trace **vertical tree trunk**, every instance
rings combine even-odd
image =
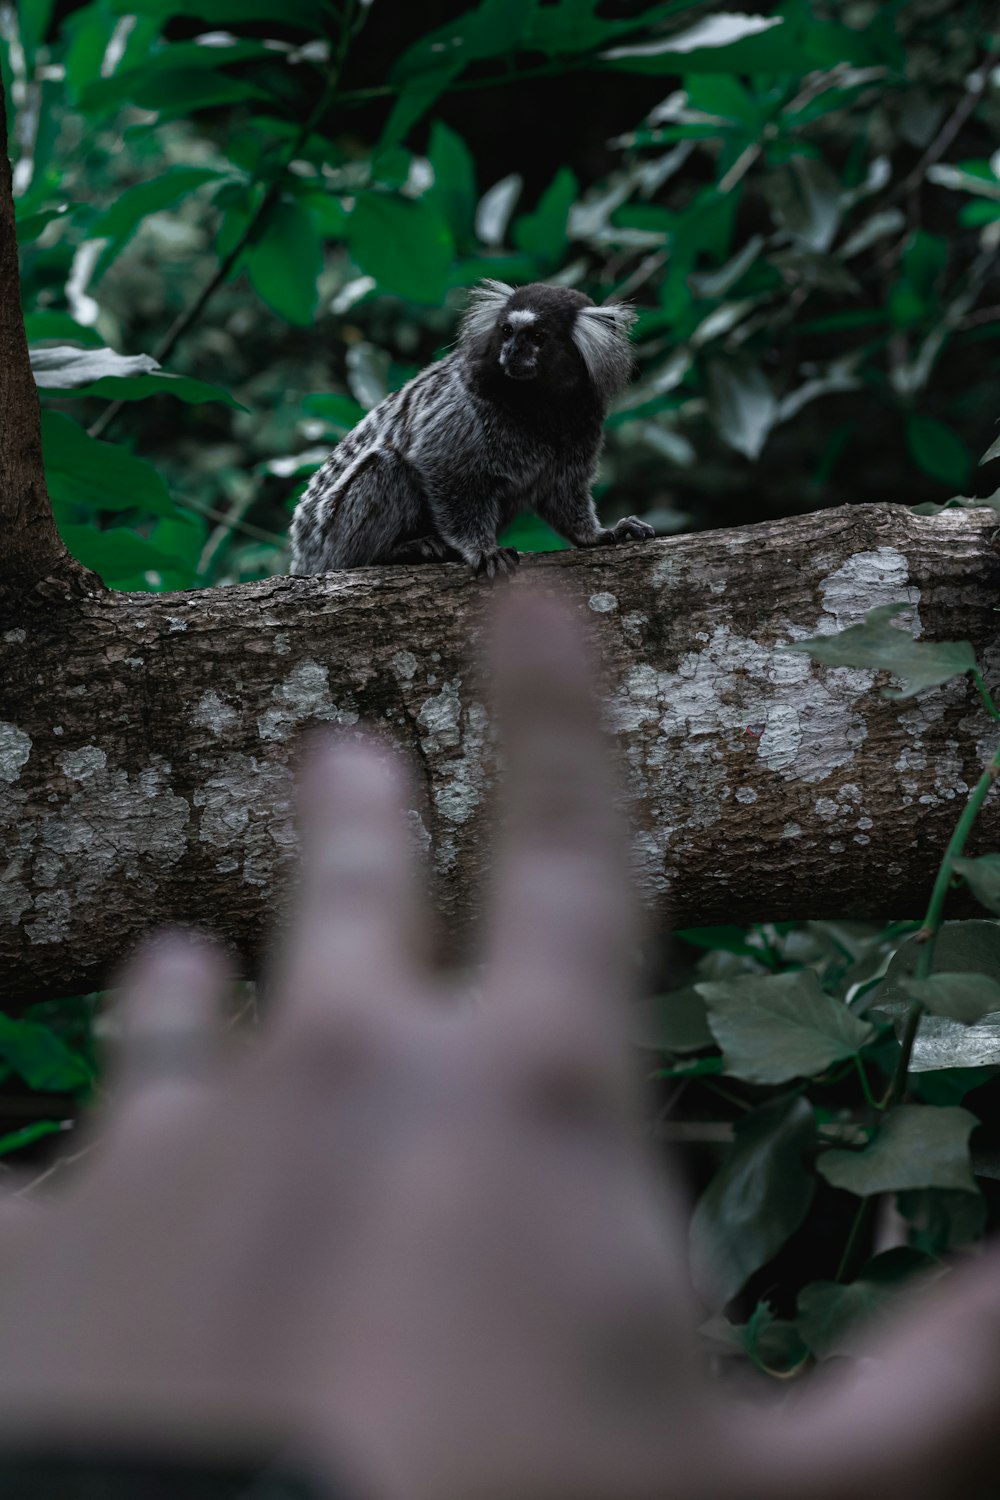
[[[47,491],[42,460],[39,402],[30,363],[21,306],[11,167],[8,155],[5,94],[0,78],[0,614],[16,613],[35,597],[42,599],[56,599],[100,589],[99,580],[70,557],[58,534]]]

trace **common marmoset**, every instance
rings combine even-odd
[[[627,334],[635,315],[624,305],[597,306],[584,293],[538,282],[518,289],[491,279],[474,290],[455,351],[385,398],[342,440],[305,488],[291,522],[292,573],[308,574],[380,563],[464,559],[478,577],[511,573],[519,561],[514,548],[498,546],[498,535],[518,513],[531,509],[578,548],[652,537],[654,528],[632,516],[604,528],[598,520],[589,488],[603,439],[603,422],[611,397],[627,383],[632,363]]]

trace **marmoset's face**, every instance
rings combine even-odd
[[[546,333],[537,313],[529,308],[507,309],[498,319],[497,332],[499,343],[498,362],[507,378],[520,381],[533,380],[542,372]]]

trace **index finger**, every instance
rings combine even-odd
[[[609,747],[600,726],[597,699],[585,641],[566,603],[520,591],[498,615],[494,659],[500,726],[506,774],[498,880],[490,944],[490,987],[496,1004],[529,1011],[532,1025],[583,1041],[589,1036],[606,1057],[610,1037],[620,1038],[623,1028],[622,1004],[628,989],[628,954],[635,937],[634,904],[628,880],[624,829],[616,801]]]

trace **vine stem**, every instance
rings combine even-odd
[[[931,973],[936,943],[941,926],[946,899],[953,875],[954,861],[962,857],[966,843],[979,813],[1000,774],[1000,747],[998,747],[968,799],[939,865],[923,923],[917,934],[920,947],[915,974],[916,979],[926,979]],[[900,1043],[900,1052],[887,1090],[881,1101],[874,1101],[866,1088],[866,1096],[882,1113],[899,1103],[905,1094],[914,1047],[924,1009],[920,1001],[914,1001],[908,1011]],[[843,1282],[852,1274],[856,1257],[877,1199],[870,1197],[860,1199],[836,1273],[836,1282]],[[1000,715],[977,669],[972,674],[977,689],[992,719],[1000,722]]]
[[[337,48],[320,98],[301,126],[271,180],[256,209],[252,211],[243,232],[224,257],[195,300],[177,319],[153,354],[157,362],[162,365],[171,355],[179,342],[198,320],[210,300],[225,281],[243,253],[260,235],[283,188],[288,169],[328,109],[339,84],[351,41],[358,32],[366,14],[365,8],[359,9],[360,0],[346,0]],[[90,437],[99,437],[119,414],[124,403],[116,400],[110,404],[88,429]]]
[[[919,980],[926,979],[931,972],[935,948],[942,921],[944,906],[953,873],[953,862],[962,856],[968,838],[979,812],[1000,774],[1000,749],[999,747],[976,785],[956,826],[939,867],[922,927],[916,936],[921,944],[915,976]],[[886,1109],[899,1102],[905,1091],[913,1048],[924,1007],[916,1000],[908,1013],[895,1070],[881,1107]]]

